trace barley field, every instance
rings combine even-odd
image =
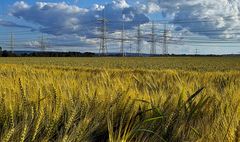
[[[0,58],[0,141],[5,142],[102,142],[240,142],[240,57],[178,57],[146,58],[107,58]]]

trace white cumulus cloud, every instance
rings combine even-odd
[[[238,0],[181,0],[154,0],[154,3],[158,5],[165,16],[172,18],[178,25],[189,30],[189,31],[214,38],[234,38],[239,36],[232,33],[240,28],[240,1]],[[209,32],[202,32],[207,31]]]
[[[11,14],[14,16],[36,24],[40,26],[40,31],[46,33],[54,35],[73,34],[84,36],[93,36],[97,30],[98,27],[102,25],[97,20],[102,17],[102,11],[105,10],[105,18],[109,19],[108,27],[110,32],[117,30],[121,28],[121,23],[114,24],[110,21],[121,21],[123,18],[122,13],[124,14],[124,18],[128,21],[126,24],[126,29],[131,29],[140,24],[146,23],[149,21],[148,17],[144,14],[139,12],[136,8],[130,7],[125,0],[116,0],[112,2],[105,5],[100,5],[96,4],[90,9],[81,8],[75,5],[69,5],[64,2],[56,3],[36,2],[34,5],[30,5],[23,1],[17,2],[13,5]]]

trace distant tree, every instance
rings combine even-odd
[[[8,57],[9,55],[7,51],[5,49],[2,53],[3,58],[4,57]]]

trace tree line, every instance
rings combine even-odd
[[[93,57],[97,55],[95,53],[87,52],[83,53],[77,52],[19,52],[5,51],[7,50],[2,51],[0,47],[0,56],[3,57]]]

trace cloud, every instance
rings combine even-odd
[[[38,50],[41,50],[41,45],[42,43],[45,48],[45,50],[58,51],[57,49],[64,48],[68,48],[63,50],[70,51],[79,51],[81,48],[82,52],[84,48],[86,51],[93,51],[97,49],[95,45],[99,43],[99,40],[95,38],[94,39],[90,39],[85,37],[83,37],[76,35],[67,35],[53,36],[49,36],[45,35],[42,42],[40,38],[39,39],[39,40],[34,39],[23,42],[22,43],[21,45],[26,48]],[[86,50],[87,48],[88,50]],[[77,49],[79,50],[76,50]]]
[[[48,38],[48,42],[50,45],[57,46],[67,45],[70,46],[83,46],[87,47],[94,46],[98,43],[98,39],[94,38],[90,39],[91,38],[86,38],[86,36],[72,35],[62,35],[60,36],[52,36]]]
[[[36,48],[40,48],[41,46],[41,45],[40,41],[28,41],[24,43],[24,46],[27,47]]]
[[[151,13],[159,12],[160,10],[160,6],[157,5],[152,2],[149,2],[148,5],[148,12]]]
[[[95,4],[92,8],[88,9],[83,8],[73,5],[69,5],[63,2],[59,3],[55,3],[37,2],[33,5],[30,5],[22,1],[14,3],[11,14],[16,17],[39,25],[40,29],[39,30],[44,33],[52,34],[53,35],[76,34],[80,36],[85,36],[89,37],[96,36],[98,29],[101,25],[97,20],[102,17],[103,13],[102,10],[104,10],[104,14],[106,19],[110,19],[107,25],[109,32],[113,32],[122,28],[122,24],[118,21],[121,21],[123,17],[127,21],[125,28],[128,29],[132,29],[139,24],[147,23],[149,21],[148,17],[144,14],[139,12],[136,8],[130,7],[125,0],[117,0],[105,5],[99,5]],[[121,16],[123,12],[124,16]]]
[[[235,38],[240,36],[233,33],[237,31],[236,30],[240,29],[240,21],[239,17],[240,15],[240,0],[196,0],[192,1],[186,0],[154,0],[154,3],[158,5],[163,13],[163,15],[169,18],[172,18],[173,21],[181,27],[185,28],[194,33],[207,36],[213,38]]]
[[[0,26],[9,27],[15,27],[20,28],[33,29],[32,27],[24,25],[17,24],[13,22],[0,19]]]
[[[93,5],[91,9],[93,11],[101,11],[106,7],[104,5],[94,4]]]
[[[113,6],[117,8],[122,8],[120,9],[129,8],[130,7],[126,1],[124,0],[117,0],[113,1]]]

